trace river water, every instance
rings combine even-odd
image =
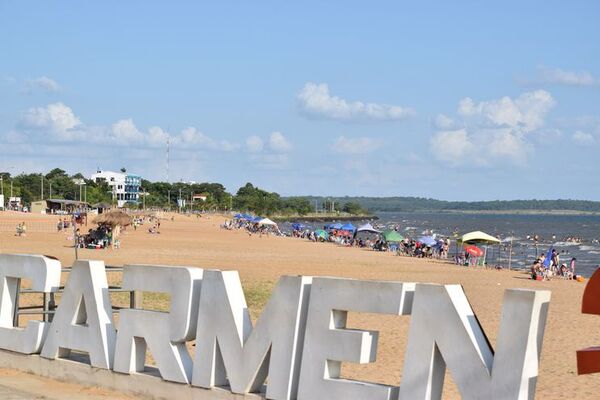
[[[589,277],[596,269],[600,263],[600,216],[580,215],[531,215],[509,214],[478,214],[381,212],[376,214],[380,218],[376,221],[372,221],[379,229],[396,228],[404,237],[418,238],[424,235],[434,234],[452,238],[458,235],[477,230],[486,232],[503,240],[502,246],[489,246],[488,251],[488,263],[508,266],[509,258],[513,268],[528,268],[538,254],[543,253],[554,247],[560,254],[562,262],[568,263],[572,257],[577,258],[576,273]],[[314,223],[307,224],[314,228],[322,228],[323,223]],[[452,241],[451,254],[458,250],[454,240]],[[352,223],[357,226],[367,221],[356,221]],[[581,242],[574,242],[572,238],[577,238]],[[537,235],[537,243],[533,238]]]

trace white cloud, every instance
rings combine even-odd
[[[95,126],[88,126],[82,123],[71,108],[60,102],[43,107],[31,108],[24,113],[19,123],[18,128],[9,135],[5,134],[6,140],[23,142],[31,134],[43,134],[39,139],[45,142],[56,141],[84,141],[89,144],[106,145],[126,147],[133,145],[140,147],[165,147],[169,138],[173,147],[185,150],[193,150],[202,149],[227,152],[231,152],[239,149],[239,144],[228,141],[215,139],[205,134],[194,127],[185,128],[180,133],[172,135],[157,126],[150,127],[147,131],[139,129],[131,118],[119,120],[109,127]],[[283,146],[275,137],[276,144]]]
[[[458,129],[460,130],[448,131],[441,131],[436,133],[430,140],[430,148],[434,156],[438,159],[453,165],[457,165],[463,163],[465,159],[472,155],[475,148],[471,141],[471,139],[465,129]]]
[[[577,72],[571,71],[567,71],[557,68],[552,68],[544,66],[539,66],[538,70],[542,83],[557,84],[573,86],[593,86],[600,85],[600,79],[596,78],[586,71],[581,71]]]
[[[47,92],[56,92],[60,90],[60,85],[54,80],[46,76],[42,76],[37,78],[31,79],[27,79],[25,82],[25,87],[24,89],[26,93],[30,93],[33,89],[39,89],[43,90]]]
[[[414,109],[393,105],[370,103],[366,103],[359,101],[348,101],[340,97],[331,95],[327,84],[323,83],[319,84],[307,82],[298,94],[298,98],[301,109],[308,114],[324,118],[340,120],[368,119],[375,120],[401,120],[415,115]]]
[[[154,147],[166,146],[167,142],[170,137],[169,133],[165,131],[161,128],[156,126],[149,128],[148,133],[146,136],[146,140],[148,144]]]
[[[253,153],[257,153],[262,151],[264,147],[264,145],[263,140],[258,136],[254,135],[249,137],[246,140],[246,147],[249,152]]]
[[[521,166],[526,165],[534,151],[532,140],[539,142],[545,138],[560,137],[560,130],[544,128],[546,116],[555,105],[555,101],[548,91],[539,90],[524,93],[515,98],[506,97],[485,101],[477,102],[470,98],[463,99],[458,103],[457,114],[464,118],[458,123],[445,116],[436,118],[434,125],[439,129],[431,138],[430,149],[435,158],[450,165],[472,164],[489,166],[495,164],[511,164]],[[465,128],[457,129],[458,125]]]
[[[529,157],[533,150],[533,146],[529,143],[525,141],[523,137],[513,132],[509,129],[505,129],[503,130],[495,130],[492,135],[492,139],[489,145],[490,154],[493,156],[503,160],[508,160],[517,165],[526,165]]]
[[[269,148],[273,151],[279,153],[284,153],[290,151],[292,147],[288,140],[284,136],[281,132],[273,132],[269,138]]]
[[[436,129],[443,130],[450,130],[454,129],[456,125],[454,120],[448,116],[444,114],[439,114],[433,119],[433,124]]]
[[[72,137],[72,130],[80,125],[81,121],[76,117],[71,108],[59,102],[43,107],[31,108],[25,112],[20,121],[20,125],[26,129],[32,129],[47,130],[56,135],[60,138],[67,139]]]
[[[225,140],[216,140],[193,127],[188,127],[181,132],[180,135],[177,135],[172,138],[174,144],[183,148],[186,148],[190,146],[198,148],[203,148],[213,150],[224,151],[228,152],[236,150],[239,146],[238,145]]]
[[[112,136],[116,141],[133,142],[141,142],[144,138],[144,134],[138,130],[134,123],[132,119],[127,119],[125,120],[121,120],[113,124],[110,132]]]
[[[543,124],[546,114],[554,107],[556,103],[551,94],[543,90],[539,90],[531,92],[527,92],[514,99],[506,96],[496,100],[484,101],[477,103],[470,98],[465,98],[459,102],[458,112],[460,116],[467,117],[480,116],[490,123],[497,126],[506,126],[512,128],[517,128],[525,132],[529,132],[540,128]]]
[[[589,145],[595,143],[595,138],[592,134],[581,131],[577,131],[573,134],[572,138],[574,142],[580,145]]]
[[[382,142],[380,140],[368,137],[348,138],[341,136],[337,138],[332,147],[332,150],[338,153],[347,154],[365,154],[370,153],[378,149],[382,146]]]

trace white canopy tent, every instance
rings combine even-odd
[[[266,225],[273,226],[277,226],[277,223],[267,218],[263,218],[257,223],[260,225]]]
[[[380,233],[382,232],[378,230],[373,227],[372,224],[368,223],[365,224],[361,226],[357,229],[357,233],[363,232],[374,233]]]

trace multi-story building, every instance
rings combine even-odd
[[[139,203],[140,198],[141,176],[139,175],[121,172],[106,171],[102,171],[98,171],[90,177],[96,182],[103,180],[110,186],[112,191],[113,201],[116,201],[118,207],[122,207],[127,203]]]

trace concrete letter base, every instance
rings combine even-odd
[[[159,377],[146,374],[138,374],[134,373],[130,375],[122,374],[103,369],[99,369],[86,364],[63,358],[52,360],[35,355],[27,355],[0,350],[0,368],[9,368],[44,377],[66,382],[76,382],[80,384],[105,388],[133,395],[143,396],[144,398],[156,400],[184,399],[189,400],[265,400],[264,396],[257,394],[235,395],[226,388],[214,388],[210,390],[183,384],[167,382]]]

